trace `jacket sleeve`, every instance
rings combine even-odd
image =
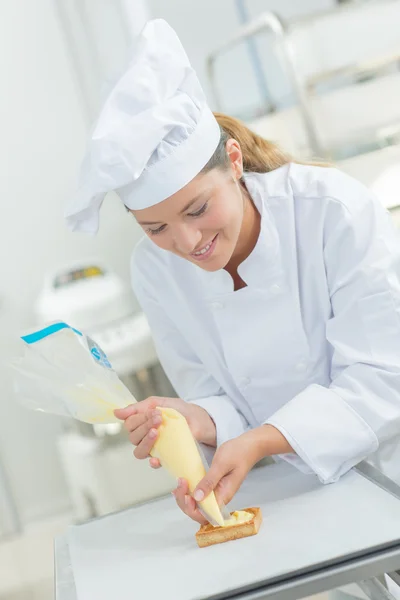
[[[346,203],[330,198],[320,200],[326,202],[323,237],[324,261],[332,311],[326,329],[326,336],[332,352],[330,387],[312,384],[275,413],[267,422],[276,427],[287,438],[297,455],[282,455],[284,459],[315,472],[323,483],[333,482],[355,465],[375,452],[382,443],[400,434],[400,258],[398,234],[387,211],[360,185],[351,201]]]
[[[228,396],[206,369],[189,344],[170,319],[160,304],[146,288],[144,279],[133,259],[132,264],[132,283],[135,294],[149,323],[159,360],[166,374],[179,397],[188,402],[193,403],[205,409],[213,420],[216,426],[217,436],[217,446],[241,434],[250,427],[245,418],[233,405]]]

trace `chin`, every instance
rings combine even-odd
[[[218,265],[212,264],[208,264],[196,263],[197,265],[198,266],[204,270],[210,272],[215,272],[220,270],[224,268],[223,266],[216,264]]]
[[[192,262],[202,269],[209,272],[215,272],[224,269],[229,262],[230,257],[220,256],[215,256],[212,260],[201,262],[200,260],[199,262],[195,261],[190,261]]]

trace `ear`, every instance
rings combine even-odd
[[[232,172],[234,179],[238,181],[242,177],[243,173],[243,158],[241,148],[239,143],[234,139],[232,138],[227,141],[226,146],[226,151],[229,158],[231,164]]]

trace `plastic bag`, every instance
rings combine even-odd
[[[90,424],[103,424],[119,422],[113,414],[114,410],[136,402],[134,397],[119,379],[101,348],[89,337],[63,322],[56,322],[42,329],[33,331],[21,337],[23,344],[23,355],[12,363],[14,374],[14,386],[17,398],[26,407],[48,413],[71,417]],[[157,441],[151,454],[158,457],[174,478],[183,477],[191,481],[193,490],[208,470],[208,465],[185,420],[178,435],[177,429],[167,423],[176,418],[181,420],[183,416],[170,409],[161,409],[163,421]],[[213,493],[203,502],[199,503],[199,508],[207,519],[214,525],[222,524],[226,514],[225,507],[218,507]],[[186,459],[187,453],[192,458]],[[192,448],[197,447],[198,453]]]
[[[63,322],[56,322],[42,329],[33,331],[21,337],[23,344],[23,355],[12,363],[14,374],[14,387],[17,398],[22,404],[32,409],[63,416],[68,416],[90,424],[113,423],[118,421],[112,412],[117,408],[122,408],[137,401],[119,379],[101,348],[90,338]]]

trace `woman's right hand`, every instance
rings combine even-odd
[[[128,432],[131,443],[136,447],[134,452],[135,458],[144,459],[149,457],[152,448],[158,437],[158,429],[162,422],[161,412],[156,407],[173,408],[182,414],[186,419],[193,435],[197,441],[216,447],[216,430],[214,422],[204,409],[194,404],[188,403],[178,398],[152,397],[122,409],[114,410],[115,417],[124,421],[124,427]],[[160,468],[160,461],[155,458],[150,458],[150,465],[154,468]]]

